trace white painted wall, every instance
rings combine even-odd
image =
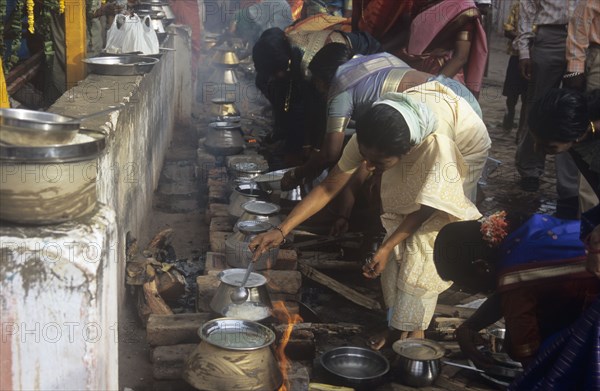
[[[125,237],[128,232],[138,238],[148,237],[146,222],[152,206],[152,195],[157,186],[166,150],[170,142],[175,122],[190,120],[176,117],[189,113],[189,109],[176,109],[175,104],[185,102],[191,106],[191,97],[186,99],[178,94],[192,94],[190,89],[176,89],[175,72],[190,72],[174,52],[166,52],[151,72],[143,76],[110,76],[90,75],[58,100],[50,111],[75,117],[124,102],[129,105],[118,112],[84,121],[83,128],[104,129],[107,134],[107,149],[98,160],[97,190],[99,203],[97,209],[91,216],[63,224],[38,227],[23,227],[0,222],[0,318],[2,338],[0,342],[0,390],[118,390],[119,310],[124,307],[125,275]],[[175,43],[182,37],[170,36],[165,44],[184,52],[189,45]],[[179,75],[179,88],[186,77]],[[189,54],[181,53],[181,59],[189,58]]]

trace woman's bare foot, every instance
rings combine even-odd
[[[388,328],[377,332],[368,339],[367,343],[370,348],[377,351],[384,347],[388,347],[392,345],[395,341],[400,340],[411,338],[415,338],[424,339],[425,337],[424,330],[407,331],[403,331],[391,328]]]

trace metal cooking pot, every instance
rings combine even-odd
[[[236,223],[238,232],[228,237],[225,242],[226,252],[226,261],[229,266],[240,268],[246,268],[252,258],[253,254],[248,247],[249,243],[258,235],[268,231],[273,228],[270,223],[257,221],[243,221]],[[258,259],[255,263],[255,270],[262,270],[269,269],[276,263],[279,248],[277,247],[269,250]]]
[[[276,336],[270,329],[256,322],[226,318],[220,318],[205,323],[199,330],[201,341],[197,348],[192,351],[185,364],[182,377],[195,388],[210,391],[235,390],[273,391],[279,388],[283,381],[279,366],[271,348]]]
[[[425,339],[406,339],[394,342],[392,348],[397,355],[393,365],[396,377],[403,384],[414,387],[423,387],[431,385],[437,378],[441,369],[440,359],[444,356],[445,350],[441,345],[433,341]]]
[[[228,173],[232,179],[233,183],[243,183],[254,182],[253,179],[265,171],[267,166],[266,162],[262,165],[254,162],[246,161],[241,161],[231,164],[228,168]]]
[[[212,57],[212,62],[215,64],[227,66],[234,66],[239,65],[240,61],[234,49],[227,47],[220,47],[215,50],[215,52]]]
[[[238,218],[243,214],[244,210],[242,205],[249,201],[262,200],[267,199],[269,195],[266,191],[259,189],[256,183],[250,182],[245,183],[241,183],[234,187],[233,191],[230,196],[228,211],[229,215]]]
[[[68,143],[75,137],[79,130],[82,120],[117,110],[122,106],[112,106],[106,109],[88,114],[83,115],[78,118],[74,118],[46,112],[13,108],[0,109],[0,144],[7,146],[40,147],[47,146],[57,146]]]
[[[240,120],[240,113],[235,105],[234,100],[227,99],[223,98],[216,98],[210,101],[214,104],[211,108],[211,114],[215,116],[219,121],[235,122]]]
[[[332,381],[335,383],[361,390],[373,389],[382,383],[384,377],[390,368],[388,360],[381,354],[372,350],[358,347],[339,347],[328,351],[320,357],[320,363],[330,376]]]
[[[242,152],[244,148],[244,142],[241,127],[239,123],[225,122],[214,122],[209,124],[209,128],[204,144],[208,151],[213,154],[226,156],[230,155],[234,155]]]
[[[260,221],[269,223],[273,226],[277,226],[281,223],[281,219],[278,214],[280,210],[280,206],[271,202],[253,200],[243,203],[242,208],[244,211],[238,220],[238,222],[243,221]],[[234,227],[234,232],[237,232],[237,227]]]
[[[219,273],[218,277],[220,281],[220,284],[210,303],[210,309],[226,317],[232,308],[231,294],[236,288],[240,286],[245,273],[247,269],[235,268],[225,270]],[[272,305],[267,288],[267,279],[262,275],[258,273],[251,273],[245,286],[248,290],[248,298],[244,304],[253,304],[265,310],[265,316],[260,317],[260,311],[256,312],[258,318],[246,320],[259,321],[270,316]]]

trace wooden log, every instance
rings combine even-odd
[[[442,304],[438,303],[436,306],[435,313],[446,315],[453,317],[468,319],[476,310],[471,308],[458,307],[450,305]]]
[[[364,332],[364,326],[356,324],[346,323],[298,323],[293,325],[292,334],[301,330],[307,330],[317,335],[321,334],[342,335],[352,335]],[[286,330],[287,324],[274,325],[274,329],[277,335],[281,335]]]
[[[306,360],[311,360],[315,358],[316,350],[315,338],[314,333],[308,330],[295,330],[297,331],[292,331],[285,347],[284,352],[288,359],[297,361]],[[276,345],[280,345],[282,342],[282,335],[277,335]]]
[[[181,297],[185,294],[185,285],[186,287],[185,277],[173,268],[171,270],[164,272],[159,272],[156,279],[157,285],[157,289],[162,298],[167,301],[172,301],[176,300]]]
[[[164,301],[160,295],[157,288],[156,281],[156,277],[155,272],[153,266],[148,265],[146,269],[146,273],[151,279],[143,285],[144,297],[148,306],[150,309],[152,314],[174,314],[170,308]]]
[[[181,379],[182,377],[185,362],[190,354],[199,344],[178,344],[180,345],[162,346],[156,347],[152,352],[151,357],[151,361],[153,365],[153,377],[160,380],[169,379]]]
[[[433,325],[435,329],[441,330],[450,329],[455,329],[463,323],[466,320],[462,318],[450,317],[434,317]]]
[[[298,262],[298,266],[303,275],[329,288],[338,293],[347,299],[359,305],[372,310],[382,310],[380,303],[350,288],[330,277],[322,273],[299,260]]]
[[[181,314],[165,315],[150,315],[146,326],[147,338],[147,342],[152,346],[161,346],[174,345],[186,343],[199,343],[200,339],[198,333],[198,329],[206,322],[214,317],[211,313],[182,313]]]
[[[313,382],[309,383],[308,391],[354,391],[355,389],[353,388],[341,386],[325,384],[323,383],[316,383]]]
[[[174,230],[170,228],[167,228],[156,234],[154,238],[150,242],[147,247],[147,250],[154,252],[158,250],[165,250],[166,246],[170,244],[172,236],[173,236]]]
[[[360,270],[362,267],[362,262],[337,260],[338,253],[333,253],[313,251],[309,252],[307,251],[303,251],[300,258],[304,263],[316,269],[327,270],[351,270],[349,271]]]

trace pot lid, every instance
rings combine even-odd
[[[238,287],[240,286],[246,271],[246,269],[242,268],[234,268],[232,269],[227,269],[220,272],[218,276],[221,282],[229,285]],[[245,286],[250,288],[262,286],[267,283],[267,279],[262,275],[258,273],[251,272],[248,278],[248,280]]]
[[[252,321],[228,318],[220,318],[206,322],[199,330],[199,335],[202,340],[215,346],[231,350],[256,350],[268,346],[273,343],[275,336],[272,330],[258,323]]]
[[[426,360],[434,360],[439,359],[444,356],[445,350],[441,345],[433,341],[425,339],[407,339],[394,342],[392,346],[393,350],[399,355],[409,359],[421,361]]]
[[[262,201],[249,201],[242,204],[242,208],[247,212],[252,214],[264,216],[269,216],[278,213],[280,210],[280,206],[276,204],[268,202]]]
[[[228,130],[241,129],[240,123],[236,122],[220,121],[216,121],[218,122],[211,122],[209,125],[212,129],[217,130]]]
[[[259,164],[252,162],[238,162],[234,164],[233,165],[233,169],[239,173],[254,174],[262,173],[264,170],[260,168]]]
[[[271,182],[280,181],[283,177],[286,172],[296,167],[291,167],[293,168],[287,168],[279,170],[268,172],[260,175],[255,178],[254,179],[255,182]]]
[[[248,220],[246,221],[241,221],[236,223],[236,228],[242,233],[247,235],[250,234],[258,234],[266,232],[273,228],[272,224],[266,222],[254,220]]]
[[[94,159],[102,153],[106,146],[106,134],[100,131],[81,129],[74,139],[68,144],[61,145],[33,146],[0,145],[0,160],[18,161],[32,163],[56,163],[75,162]]]
[[[235,100],[234,99],[222,98],[215,98],[211,99],[211,101],[213,104],[223,105],[221,104],[234,104],[235,102]]]

